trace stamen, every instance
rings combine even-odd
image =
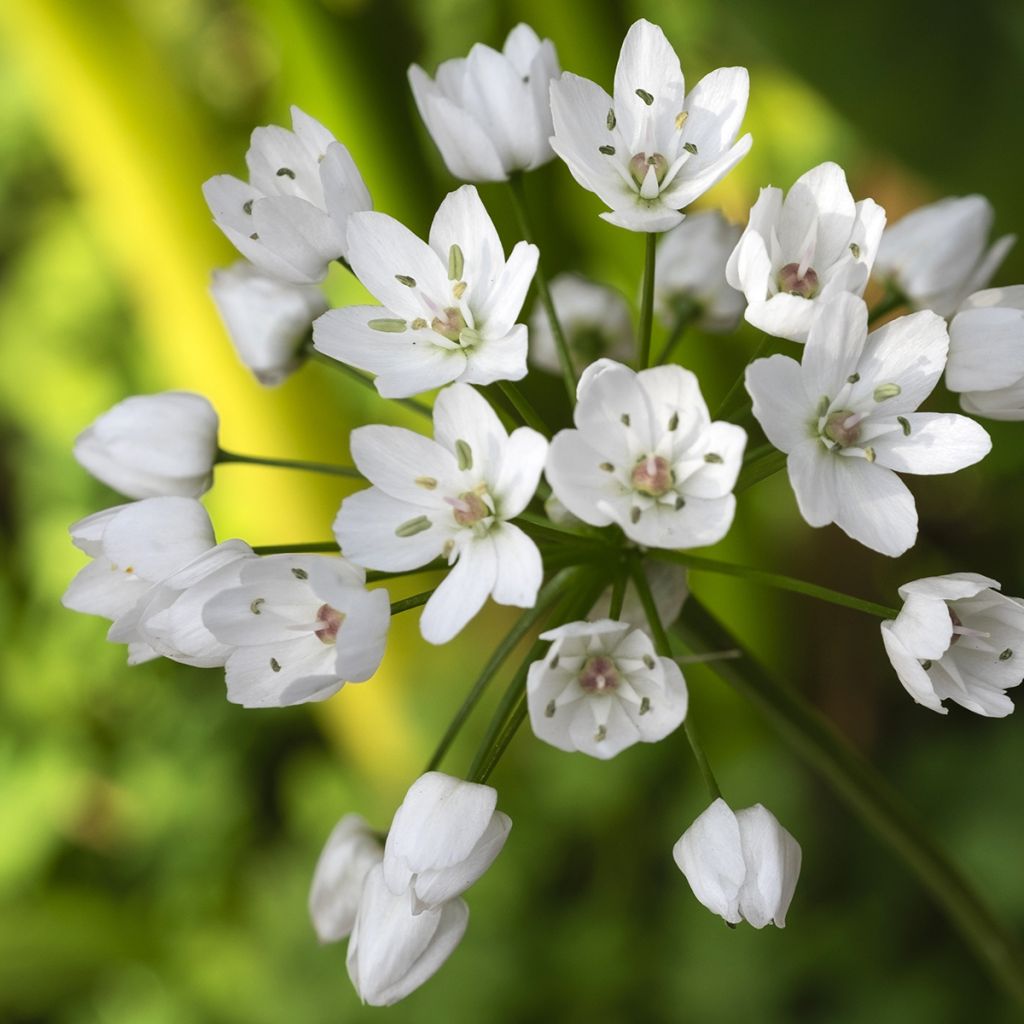
[[[414,536],[429,529],[432,524],[430,519],[426,515],[421,515],[404,522],[395,528],[395,535],[401,538],[406,538]]]
[[[465,440],[459,439],[455,441],[455,453],[457,460],[458,468],[463,471],[471,469],[473,465],[473,455],[471,447]]]
[[[649,106],[653,104],[654,98],[652,94],[645,90],[638,88],[635,92],[636,94],[645,104]]]
[[[395,318],[385,318],[383,319],[376,319],[368,321],[368,326],[374,330],[385,333],[401,333],[405,331],[407,326],[406,321]]]
[[[448,267],[448,276],[450,280],[456,281],[463,277],[464,265],[464,257],[461,249],[458,245],[454,244],[450,248],[449,252]]]

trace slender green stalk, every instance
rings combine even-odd
[[[586,541],[602,543],[604,539],[591,528],[584,526],[577,526],[555,522],[547,517],[528,512],[523,512],[514,520],[518,523],[523,523],[551,533]]]
[[[1024,956],[1017,938],[999,920],[923,827],[912,808],[838,730],[799,694],[782,686],[745,652],[741,661],[716,661],[709,665],[710,670],[755,706],[789,746],[843,799],[870,829],[900,857],[947,912],[965,941],[1006,992],[1024,1006]],[[689,648],[742,647],[733,635],[692,598],[676,630]]]
[[[638,345],[637,364],[639,371],[650,366],[651,346],[651,339],[653,324],[653,309],[656,260],[657,232],[645,233],[645,257],[643,277],[641,289],[641,302],[637,341]]]
[[[277,458],[244,455],[223,450],[219,450],[216,459],[216,464],[235,463],[255,465],[304,471],[347,477],[353,479],[364,480],[363,476],[356,468],[316,462]]]
[[[373,378],[359,370],[314,349],[311,343],[305,348],[311,358],[320,363],[327,365],[345,374],[351,379],[365,387],[379,397]],[[390,399],[428,418],[432,418],[433,412],[429,406],[414,398],[401,398],[399,399]]]
[[[623,607],[627,582],[627,576],[624,572],[620,572],[615,578],[613,583],[609,611],[609,618],[615,620],[619,620],[621,616]]]
[[[744,389],[746,367],[755,360],[765,355],[773,340],[769,335],[763,334],[758,345],[716,409],[712,419],[720,419],[727,413],[731,414],[734,397]],[[749,403],[749,397],[745,400]]]
[[[515,409],[526,425],[532,428],[545,436],[550,436],[551,432],[540,415],[519,388],[512,381],[498,381],[498,387]]]
[[[448,568],[447,563],[442,559],[435,559],[434,561],[422,566],[407,570],[394,572],[371,570],[366,572],[366,582],[381,582],[418,575],[425,573],[442,571]]]
[[[899,289],[890,285],[881,299],[868,313],[869,324],[873,324],[884,316],[907,303],[907,298]]]
[[[895,619],[899,612],[895,609],[805,581],[763,570],[689,554],[680,551],[650,550],[649,556],[659,560],[674,562],[694,571],[736,576],[750,582],[801,594],[885,619]]]
[[[431,589],[391,603],[390,610],[392,616],[396,615],[402,612],[425,605],[437,588],[431,588]]]
[[[646,615],[657,653],[664,657],[672,658],[671,643],[658,614],[657,607],[640,559],[635,556],[631,561],[631,574]],[[696,733],[692,711],[688,711],[684,724],[684,730],[697,766],[712,801],[720,797],[721,793],[707,757]]]
[[[734,489],[734,494],[738,494],[780,471],[786,466],[787,458],[786,453],[773,449],[761,454],[743,465]]]
[[[676,322],[666,342],[657,358],[655,365],[663,365],[668,363],[676,348],[685,336],[688,329],[701,315],[701,307],[697,302],[689,301],[679,304]]]
[[[267,555],[297,553],[336,553],[340,550],[338,544],[332,540],[325,542],[314,542],[272,545],[257,545],[252,548],[253,552],[258,555]]]
[[[566,338],[551,296],[542,261],[539,261],[534,280],[539,297],[546,310],[555,344],[566,390],[571,408],[575,405],[577,378]],[[522,173],[514,173],[510,176],[508,184],[515,212],[523,237],[529,242],[535,242],[526,199]]]

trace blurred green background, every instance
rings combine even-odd
[[[473,916],[466,940],[435,980],[390,1012],[361,1009],[344,973],[344,946],[319,948],[305,914],[307,884],[322,843],[340,814],[356,809],[383,828],[509,617],[491,608],[454,645],[428,651],[410,614],[397,623],[382,672],[320,707],[247,712],[224,701],[222,674],[160,663],[128,670],[101,621],[64,612],[57,599],[82,560],[67,541],[67,524],[118,499],[85,476],[69,455],[75,433],[125,394],[182,386],[207,393],[221,412],[225,448],[344,462],[348,429],[371,419],[418,425],[319,365],[267,393],[237,364],[206,292],[210,270],[235,256],[210,220],[198,187],[212,173],[239,172],[252,126],[286,122],[290,102],[321,118],[352,151],[380,208],[422,232],[451,181],[417,120],[404,69],[464,54],[475,40],[497,45],[519,19],[555,40],[563,67],[610,85],[620,39],[636,16],[660,22],[679,50],[689,82],[725,63],[750,67],[752,154],[704,201],[742,221],[761,184],[784,185],[824,158],[844,164],[856,197],[874,196],[894,217],[931,198],[980,190],[995,203],[999,233],[1024,229],[1019,106],[1024,60],[1024,6],[1015,0],[956,3],[766,5],[755,0],[619,3],[525,0],[6,0],[0,6],[0,675],[0,1018],[13,1024],[266,1024],[359,1021],[383,1014],[396,1021],[999,1022],[1017,1018],[914,879],[791,754],[757,716],[705,671],[689,671],[694,710],[725,793],[735,807],[763,801],[803,844],[804,872],[785,931],[730,930],[696,903],[670,859],[671,845],[706,802],[681,734],[602,764],[540,746],[523,730],[492,780],[516,826],[502,859],[469,896]],[[910,703],[885,660],[874,620],[726,581],[695,577],[692,585],[784,676],[826,711],[918,809],[934,834],[1011,926],[1024,929],[1024,828],[1019,720],[983,721],[955,708],[946,720]],[[748,493],[721,554],[893,604],[896,584],[927,574],[970,569],[999,577],[1011,595],[1024,592],[1021,429],[993,424],[996,452],[982,465],[950,478],[913,481],[923,521],[920,547],[894,563],[801,522],[782,478]],[[231,465],[207,500],[220,535],[263,544],[324,539],[347,484]],[[598,220],[599,204],[555,161],[528,180],[548,270],[580,269],[636,294],[643,241]],[[680,359],[698,370],[713,404],[756,341],[746,330],[731,338],[689,338]],[[508,244],[517,236],[502,187],[481,190]],[[482,709],[445,766],[463,772],[487,719]],[[1024,250],[1017,248],[996,281],[1024,281]],[[359,290],[340,272],[330,282],[336,302],[353,301]]]

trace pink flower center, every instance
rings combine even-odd
[[[579,686],[588,694],[613,693],[620,683],[620,677],[615,663],[609,658],[605,656],[595,656],[585,662],[578,676]]]
[[[340,628],[345,618],[344,614],[325,603],[318,610],[316,614],[316,621],[324,624],[319,628],[315,630],[315,635],[326,645],[334,644]]]
[[[660,456],[648,455],[635,465],[631,475],[631,482],[635,490],[653,497],[660,497],[668,492],[674,484],[671,468],[667,460]]]
[[[453,507],[453,516],[458,524],[464,526],[471,526],[489,517],[493,514],[491,510],[478,494],[468,491],[461,493],[457,499],[446,499]]]
[[[799,263],[789,263],[780,270],[778,278],[779,288],[783,292],[807,298],[811,298],[817,293],[819,284],[818,277],[813,268],[807,267],[801,275]]]
[[[443,310],[443,316],[435,317],[431,322],[431,328],[437,333],[454,342],[458,342],[462,331],[466,328],[467,324],[460,310],[456,307],[450,307]]]
[[[841,447],[847,447],[856,444],[860,436],[860,423],[863,417],[848,410],[840,410],[830,414],[823,429],[824,435]]]
[[[650,167],[654,167],[657,183],[661,184],[665,177],[669,166],[667,159],[660,153],[649,154],[641,152],[634,155],[629,162],[629,170],[634,181],[638,186],[642,186]]]

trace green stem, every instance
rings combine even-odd
[[[223,450],[219,450],[215,461],[220,464],[227,463],[237,463],[289,469],[341,476],[361,480],[365,479],[355,467],[340,466],[329,464],[288,459],[244,455]]]
[[[717,661],[710,664],[710,670],[755,706],[797,754],[834,789],[870,829],[904,861],[947,912],[965,940],[992,975],[1018,1003],[1024,1004],[1024,955],[1015,936],[997,918],[933,840],[905,801],[828,720],[796,693],[778,684],[746,651],[742,661]],[[675,628],[688,647],[704,648],[743,647],[692,597],[685,616]]]
[[[742,467],[734,489],[734,494],[738,494],[780,471],[786,466],[787,458],[786,453],[773,449],[753,458]]]
[[[722,418],[725,413],[730,412],[734,398],[744,388],[746,368],[755,360],[762,357],[767,351],[773,340],[769,335],[763,334],[755,350],[736,378],[717,408],[712,418],[716,420]]]
[[[267,555],[297,553],[336,553],[340,550],[338,544],[332,540],[328,542],[315,542],[272,545],[258,545],[251,548],[256,555]]]
[[[515,409],[525,424],[545,436],[550,436],[551,432],[540,415],[518,387],[510,381],[503,380],[498,382],[498,387]]]
[[[327,365],[345,374],[350,378],[373,392],[377,397],[382,397],[377,390],[373,378],[359,370],[314,349],[311,343],[305,348],[310,357],[318,362]],[[409,409],[432,419],[433,411],[429,406],[414,398],[392,399]]]
[[[623,607],[627,582],[627,576],[625,572],[621,572],[616,575],[613,583],[608,617],[613,620],[619,620],[621,616]]]
[[[656,361],[656,365],[663,365],[667,363],[689,328],[701,315],[701,307],[698,303],[691,301],[685,301],[678,304],[676,312],[676,322]]]
[[[632,577],[646,615],[657,653],[663,657],[672,658],[671,643],[658,614],[657,607],[640,559],[634,556],[630,564]],[[709,762],[697,735],[691,709],[684,720],[684,731],[699,771],[712,801],[721,797],[721,792]]]
[[[575,405],[576,397],[576,375],[567,341],[551,296],[542,262],[539,260],[534,280],[539,297],[546,310],[555,344],[566,390],[571,407]],[[526,200],[523,174],[514,172],[510,177],[508,184],[515,212],[522,234],[526,241],[534,243],[534,236]]]
[[[431,589],[391,603],[390,610],[392,616],[396,615],[400,613],[426,604],[437,588],[431,588]]]
[[[653,307],[656,260],[657,232],[645,233],[645,256],[643,277],[641,289],[641,302],[637,341],[638,345],[637,366],[640,371],[650,366],[651,340],[653,321]]]
[[[693,571],[729,575],[742,578],[750,582],[801,594],[885,619],[894,619],[899,614],[897,610],[805,581],[746,566],[690,555],[685,552],[655,549],[648,553],[650,557],[682,565]]]

